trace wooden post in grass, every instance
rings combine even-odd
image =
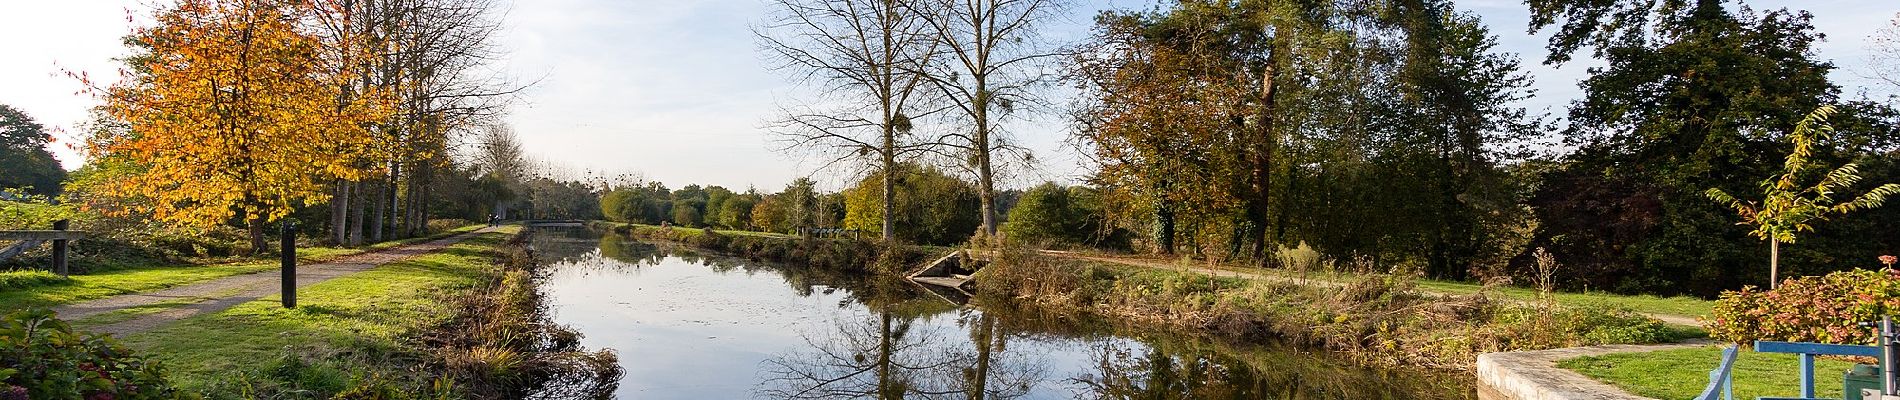
[[[52,258],[52,267],[60,276],[65,277],[69,276],[68,257],[68,240],[62,236],[52,240],[53,251]],[[52,229],[55,231],[67,231],[70,227],[70,220],[61,219],[54,222]]]
[[[281,273],[281,291],[282,307],[287,308],[296,308],[296,255],[295,242],[296,228],[294,222],[286,220],[282,223],[281,244],[280,256],[282,268]]]

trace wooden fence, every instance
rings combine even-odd
[[[51,230],[0,230],[0,242],[15,242],[10,245],[0,249],[0,261],[4,261],[47,242],[52,242],[52,257],[50,269],[62,276],[68,276],[70,272],[68,265],[68,250],[70,241],[85,238],[85,233],[69,230],[71,222],[65,219],[54,222]]]

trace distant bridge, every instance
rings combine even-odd
[[[546,219],[544,220],[528,220],[524,221],[524,225],[531,227],[582,227],[586,225],[586,221],[573,219],[565,220]]]

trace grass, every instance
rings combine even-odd
[[[1708,315],[1713,308],[1713,301],[1688,296],[1664,297],[1649,295],[1623,295],[1599,292],[1561,292],[1556,295],[1558,303],[1571,306],[1610,305],[1627,308],[1640,313],[1668,315],[1687,317],[1699,317]],[[1303,274],[1294,271],[1216,264],[1211,269],[1223,272],[1318,280],[1345,283],[1358,278],[1357,274],[1316,272]],[[1424,279],[1418,279],[1417,284],[1421,290],[1436,293],[1461,295],[1474,293],[1485,288],[1479,283]],[[1186,269],[1206,271],[1211,267],[1203,262],[1195,262],[1192,266],[1183,264],[1178,260],[1151,258],[1132,258],[1125,256],[1107,256],[1090,254],[1096,259],[1127,259],[1118,263],[1128,264],[1153,265],[1161,263]],[[1510,286],[1492,287],[1491,292],[1514,300],[1527,301],[1535,300],[1538,294],[1535,288]]]
[[[273,260],[253,260],[216,264],[171,264],[124,268],[62,278],[45,271],[24,271],[0,273],[0,311],[34,308],[44,308],[125,294],[148,292],[232,276],[269,271],[279,267],[278,261]],[[301,263],[315,263],[355,254],[425,241],[480,229],[480,225],[472,225],[428,236],[381,243],[354,249],[326,247],[300,248],[298,254]]]
[[[1713,306],[1713,301],[1698,298],[1682,296],[1665,298],[1651,295],[1624,295],[1596,292],[1563,292],[1556,295],[1558,302],[1564,304],[1611,304],[1632,309],[1641,313],[1697,317],[1708,315]],[[1433,280],[1422,280],[1418,282],[1421,289],[1436,292],[1460,294],[1472,293],[1482,289],[1481,285],[1470,283]],[[1530,301],[1536,299],[1537,290],[1532,288],[1518,287],[1496,287],[1492,291],[1514,299]]]
[[[1721,348],[1704,347],[1636,353],[1625,353],[1587,357],[1561,361],[1559,366],[1624,389],[1634,394],[1660,399],[1694,398],[1707,385],[1709,372],[1720,364]],[[1789,354],[1756,353],[1745,349],[1739,356],[1732,372],[1735,398],[1748,399],[1766,396],[1795,397],[1799,394],[1799,362],[1797,356]],[[1816,362],[1816,395],[1821,398],[1842,398],[1842,375],[1855,364],[1844,360],[1821,359]]]
[[[256,300],[213,314],[197,316],[125,338],[127,345],[164,363],[183,388],[204,390],[222,382],[245,381],[247,377],[273,373],[270,368],[288,357],[349,355],[357,358],[400,357],[404,335],[439,324],[453,313],[438,301],[442,294],[476,285],[495,270],[496,249],[519,228],[510,227],[498,232],[485,233],[441,251],[306,287],[299,291],[299,309],[281,309],[275,296]],[[353,372],[333,371],[330,381],[346,382]]]

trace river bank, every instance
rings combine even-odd
[[[535,248],[557,262],[543,286],[557,310],[554,319],[583,333],[587,348],[615,349],[628,364],[619,394],[622,398],[661,399],[744,398],[809,398],[814,393],[832,393],[839,397],[877,397],[902,392],[914,397],[1053,398],[1316,398],[1463,399],[1471,397],[1473,380],[1458,372],[1366,365],[1336,354],[1270,340],[1235,340],[1204,332],[1049,307],[1000,297],[965,299],[929,290],[892,275],[841,272],[799,264],[763,261],[674,242],[638,239],[603,231],[574,228],[549,228],[536,241]]]
[[[1062,310],[1087,312],[1112,318],[1166,326],[1240,341],[1283,340],[1332,351],[1369,364],[1467,371],[1473,368],[1477,356],[1484,353],[1612,344],[1646,344],[1674,342],[1696,334],[1623,308],[1606,305],[1559,305],[1552,303],[1526,303],[1481,291],[1461,296],[1434,295],[1420,290],[1415,277],[1384,274],[1362,275],[1343,285],[1303,285],[1300,280],[1252,279],[1210,276],[1194,272],[1153,269],[1053,257],[1021,249],[1002,252],[997,261],[977,274],[978,293]],[[609,224],[595,225],[633,238],[672,241],[715,251],[768,260],[875,273],[904,270],[875,266],[885,253],[902,254],[894,258],[908,266],[949,249],[901,248],[897,251],[879,250],[870,242],[806,239],[767,234],[747,235],[683,229]]]
[[[301,288],[298,309],[283,309],[274,295],[217,312],[195,316],[121,338],[127,347],[163,365],[172,381],[184,390],[213,398],[517,398],[558,388],[576,393],[611,391],[612,377],[619,373],[613,353],[579,350],[574,333],[546,321],[545,307],[534,283],[535,265],[518,227],[504,227],[494,232],[483,232],[440,250]],[[608,382],[605,389],[587,382]]]

